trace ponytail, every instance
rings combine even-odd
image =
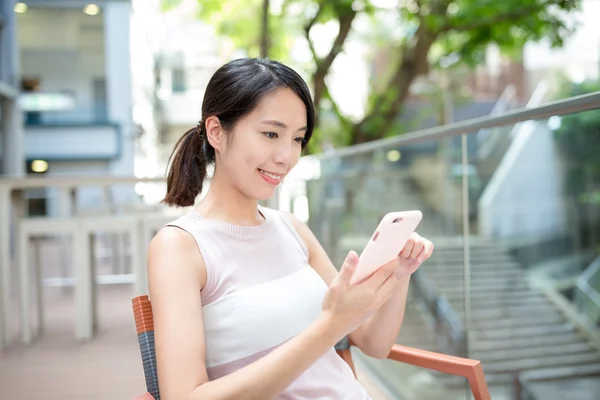
[[[169,159],[171,164],[167,179],[167,193],[162,202],[170,206],[184,207],[193,205],[197,196],[201,193],[207,172],[207,167],[210,162],[214,162],[214,150],[206,139],[205,123],[201,121],[198,126],[187,131],[177,142]]]

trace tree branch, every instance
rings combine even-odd
[[[317,111],[317,119],[316,124],[318,124],[318,112],[321,101],[327,89],[325,79],[333,62],[342,50],[345,42],[351,29],[353,21],[357,13],[353,9],[349,8],[343,12],[338,12],[338,19],[339,27],[338,32],[329,53],[323,58],[318,57],[313,43],[310,37],[310,31],[316,23],[327,0],[319,0],[319,8],[313,17],[308,22],[305,26],[305,35],[307,42],[315,63],[315,69],[313,75],[313,100],[315,108]]]
[[[436,38],[436,34],[429,31],[421,24],[415,33],[414,44],[406,49],[396,69],[387,86],[388,90],[378,96],[372,108],[362,121],[356,125],[351,133],[350,144],[355,144],[386,136],[388,130],[392,127],[405,99],[409,93],[410,86],[416,77],[427,72],[428,65],[427,58],[430,49]]]
[[[320,68],[327,70],[330,68],[337,55],[342,51],[344,42],[345,42],[349,33],[354,19],[357,13],[353,10],[345,14],[338,16],[339,28],[338,33],[335,39],[332,47],[329,53],[325,58],[321,60]]]
[[[512,21],[519,18],[528,16],[534,13],[540,12],[544,10],[549,6],[558,4],[558,1],[554,1],[543,4],[536,4],[521,8],[515,8],[515,9],[503,14],[498,14],[492,17],[485,18],[474,21],[468,24],[460,24],[460,20],[453,23],[449,23],[442,28],[441,32],[446,32],[450,31],[463,32],[475,30],[501,23]]]
[[[312,46],[312,43],[310,39],[310,32],[311,30],[318,20],[325,5],[325,0],[320,0],[318,3],[318,8],[314,16],[307,23],[304,27],[305,35],[310,47],[311,47],[311,51],[313,51],[313,55],[315,58],[315,60],[318,60],[318,56],[317,58],[315,51],[314,53],[314,46]]]

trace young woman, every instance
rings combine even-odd
[[[207,195],[192,211],[164,227],[151,242],[148,252],[149,284],[154,313],[156,353],[162,400],[203,399],[368,399],[366,392],[355,379],[350,369],[334,350],[334,345],[346,335],[366,354],[375,357],[385,357],[396,339],[402,323],[410,274],[432,254],[433,244],[415,234],[400,254],[408,263],[391,263],[359,285],[348,285],[358,259],[355,252],[350,253],[338,272],[315,237],[306,226],[290,214],[259,206],[258,201],[270,198],[278,185],[295,165],[314,130],[314,111],[309,90],[300,75],[278,62],[259,59],[239,59],[226,64],[215,73],[207,86],[202,109],[202,121],[181,138],[175,148],[168,177],[168,189],[164,203],[175,206],[191,206],[202,189],[208,164],[215,164],[215,169]]]

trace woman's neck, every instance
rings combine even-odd
[[[215,174],[211,182],[207,193],[203,200],[196,206],[195,210],[201,215],[206,218],[225,222],[240,226],[253,226],[262,224],[264,220],[258,210],[258,201],[246,196],[223,179]]]

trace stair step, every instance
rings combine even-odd
[[[493,246],[483,247],[475,246],[470,246],[469,250],[471,255],[475,255],[482,254],[486,255],[488,254],[492,254],[511,255],[506,249],[499,247]],[[463,254],[463,247],[446,247],[442,246],[436,246],[436,250],[441,254]]]
[[[470,267],[470,277],[489,276],[502,276],[508,273],[518,273],[526,277],[527,272],[520,264],[516,264],[495,262],[478,262],[477,263],[471,262]],[[446,277],[450,276],[460,278],[464,276],[464,262],[438,262],[435,263],[424,264],[423,268],[426,275],[436,275],[438,274]]]
[[[534,315],[551,314],[558,314],[557,310],[548,302],[530,305],[526,304],[526,305],[503,307],[497,307],[487,310],[478,310],[472,311],[471,316],[473,320],[486,320],[488,319],[525,317]]]
[[[471,294],[483,292],[485,293],[496,292],[530,291],[531,289],[527,282],[523,281],[520,281],[516,283],[497,281],[487,281],[487,283],[469,284]],[[439,293],[450,293],[456,291],[463,292],[462,284],[457,285],[455,282],[445,282],[442,284],[435,285]]]
[[[570,365],[582,364],[599,363],[600,361],[600,354],[596,352],[591,353],[555,356],[532,358],[527,358],[519,360],[513,360],[494,363],[488,363],[483,366],[484,370],[484,373],[511,373],[525,371],[534,369],[538,369],[544,366],[558,366],[562,367]]]
[[[565,324],[563,325],[552,325],[540,327],[524,327],[504,328],[487,331],[474,331],[470,333],[471,338],[474,342],[479,341],[501,340],[506,339],[517,339],[519,340],[536,335],[547,335],[567,333],[573,331],[573,327],[569,325]]]
[[[478,320],[474,320],[471,327],[471,331],[476,331],[500,329],[518,328],[522,327],[537,326],[539,327],[563,323],[563,317],[557,314],[553,315],[552,314],[546,315],[532,315],[521,318],[515,318],[491,320],[486,320],[482,321]]]
[[[583,339],[576,331],[561,333],[513,339],[509,338],[489,339],[487,340],[474,338],[469,345],[469,352],[478,352],[497,351],[517,349],[523,350],[536,347],[550,347],[567,345],[571,343],[583,343]]]
[[[567,377],[573,378],[587,376],[600,376],[600,363],[594,363],[592,364],[578,365],[550,368],[538,369],[525,372],[521,374],[521,378],[525,381],[533,381],[552,380]]]
[[[569,354],[591,353],[595,351],[595,349],[585,342],[581,342],[577,343],[570,343],[559,346],[547,346],[523,348],[510,350],[504,350],[483,352],[477,351],[469,351],[469,358],[473,358],[481,361],[484,366],[490,363],[513,360],[527,359],[530,358],[538,358],[548,356],[555,356]]]
[[[473,264],[492,265],[498,263],[510,263],[515,264],[514,258],[510,256],[502,254],[495,255],[470,255],[470,263]],[[464,262],[464,256],[461,254],[439,254],[434,251],[431,257],[428,261],[431,265],[436,263],[453,265],[462,265]]]
[[[518,300],[524,297],[529,296],[540,295],[540,292],[535,292],[528,288],[515,288],[515,290],[503,290],[496,288],[493,290],[474,290],[472,287],[470,291],[471,300],[471,304],[478,302],[483,299],[498,303],[509,300]],[[451,289],[453,290],[438,291],[449,300],[462,299],[464,298],[464,292],[462,288]]]
[[[482,260],[476,260],[470,259],[470,268],[471,274],[492,271],[500,272],[501,271],[513,271],[515,270],[524,271],[523,265],[509,260],[490,260],[486,259]],[[423,268],[429,271],[458,272],[463,272],[465,263],[463,259],[442,259],[438,258],[429,260],[424,264]]]
[[[471,310],[494,309],[500,307],[518,306],[523,305],[544,304],[548,304],[548,300],[542,293],[533,291],[528,291],[523,293],[522,293],[517,297],[502,297],[498,298],[497,296],[491,297],[479,296],[475,299],[471,299]],[[445,296],[455,310],[464,309],[464,298],[461,293],[454,293],[453,297]]]
[[[522,269],[512,268],[508,269],[501,266],[495,269],[473,269],[473,265],[471,268],[471,281],[481,279],[509,279],[516,278],[518,279],[525,276],[526,272]],[[464,280],[464,269],[449,269],[445,268],[433,269],[426,266],[424,267],[424,274],[430,279],[435,280],[439,278],[457,280]]]
[[[563,367],[537,368],[522,372],[519,375],[523,381],[537,381],[565,379],[590,376],[596,376],[600,375],[600,363],[591,363],[593,364],[573,365]],[[487,385],[490,389],[502,385],[514,385],[515,373],[489,373],[484,370]],[[439,373],[434,373],[436,384],[443,385],[448,388],[452,388],[465,387],[467,383],[465,378]],[[595,397],[583,397],[581,399],[591,399]]]

